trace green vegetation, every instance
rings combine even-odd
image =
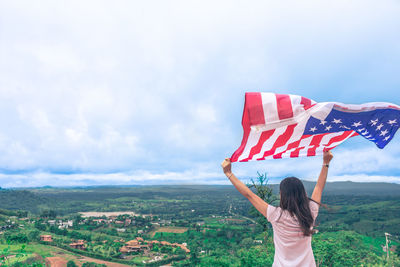
[[[68,266],[75,264],[90,266],[101,266],[89,260],[80,260],[80,256],[111,262],[140,266],[156,266],[171,263],[175,266],[269,266],[273,263],[274,252],[272,232],[264,217],[251,207],[247,200],[240,195],[232,186],[148,186],[144,187],[95,187],[73,188],[38,188],[19,190],[0,190],[0,248],[1,264],[8,266],[44,266],[45,257],[61,257],[69,261]],[[396,185],[380,184],[377,188],[368,184],[360,185],[352,183],[337,183],[327,185],[327,192],[322,201],[328,205],[327,209],[321,208],[317,228],[319,232],[313,236],[313,251],[319,266],[399,266],[400,243],[398,241],[400,233],[400,195],[392,189],[400,190]],[[264,199],[271,203],[276,203],[276,186],[268,187],[266,175],[260,175],[257,180],[252,182],[251,188]],[[99,213],[96,218],[86,218],[78,213],[87,211],[106,212],[119,211],[118,215],[112,216]],[[386,245],[385,232],[392,234],[389,245],[392,250],[388,261],[382,247]],[[358,187],[357,195],[347,193],[339,194],[340,187]],[[41,235],[51,235],[52,241],[40,241]],[[138,242],[130,247],[126,241]],[[309,191],[313,184],[306,182]],[[123,215],[123,211],[136,213]],[[165,243],[152,243],[154,240]]]

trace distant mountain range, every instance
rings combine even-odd
[[[379,182],[360,182],[343,181],[339,182],[327,182],[324,193],[330,195],[400,195],[400,184]],[[13,188],[13,190],[30,190],[34,189],[38,190],[43,189],[86,189],[97,189],[106,190],[135,188],[158,188],[163,187],[173,189],[198,189],[202,190],[207,189],[209,190],[221,188],[225,188],[234,187],[231,185],[103,185],[99,186],[86,186],[56,187],[48,186],[33,188]],[[310,194],[316,183],[316,182],[307,181],[303,180],[303,185]],[[271,184],[275,193],[279,193],[279,184]]]
[[[375,182],[366,183],[366,182],[361,183],[359,182],[344,181],[342,182],[328,182],[324,190],[324,194],[333,195],[395,195],[400,196],[400,184],[391,183]],[[311,192],[314,187],[316,183],[315,182],[303,181],[306,188],[307,192]],[[275,185],[278,187],[279,189],[279,185]]]

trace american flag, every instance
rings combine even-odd
[[[400,124],[400,106],[394,104],[379,102],[357,105],[345,104],[334,102],[326,102],[318,103],[305,97],[294,95],[267,93],[246,93],[242,124],[244,132],[241,146],[231,156],[232,163],[238,161],[243,162],[248,161],[318,155],[337,146],[349,138],[359,135],[372,142],[382,149],[391,141]]]

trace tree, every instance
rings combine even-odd
[[[71,260],[67,262],[67,267],[77,267],[77,266],[74,261]]]
[[[317,265],[322,266],[358,266],[364,263],[372,264],[379,262],[378,256],[371,251],[370,247],[365,244],[362,239],[362,236],[355,232],[349,231],[341,231],[337,232],[314,234],[312,245],[315,258]]]
[[[86,262],[82,264],[82,267],[106,267],[106,265],[104,264],[100,264],[92,262]]]
[[[267,253],[267,251],[262,247],[253,247],[249,249],[242,249],[238,251],[238,255],[240,259],[241,263],[240,266],[249,266],[247,267],[256,266],[271,266],[273,262],[274,257],[274,253]]]
[[[252,247],[252,246],[254,242],[252,238],[245,238],[240,242],[240,246],[244,248],[248,248],[247,249],[251,247]]]
[[[46,225],[41,222],[43,221],[35,221],[34,227],[42,231],[46,231]]]
[[[17,213],[17,215],[19,218],[26,217],[28,216],[28,212],[23,210],[18,210]]]
[[[179,247],[177,247],[174,252],[174,254],[181,255],[186,255],[186,252],[182,249]]]
[[[45,218],[54,218],[52,219],[56,218],[57,214],[58,213],[54,210],[45,210],[41,213],[40,217]]]
[[[27,243],[28,241],[28,237],[23,233],[9,234],[5,235],[5,236],[7,240],[13,243]]]
[[[168,246],[162,246],[160,250],[161,253],[168,253],[168,254],[172,252],[173,248]]]
[[[84,219],[81,214],[78,213],[74,218],[73,220],[74,222],[73,224],[75,227],[79,225],[79,223],[83,221]]]
[[[198,255],[197,251],[193,250],[190,253],[190,258],[191,264],[195,266],[199,264],[200,260],[198,256]]]
[[[251,180],[251,184],[246,185],[250,188],[254,188],[255,189],[255,193],[262,199],[269,204],[277,200],[277,196],[273,194],[273,190],[272,188],[268,183],[269,180],[266,173],[262,174],[261,175],[258,171],[257,173],[258,177],[257,176],[256,182],[252,177]],[[264,215],[260,214],[254,207],[251,207],[249,213],[252,216],[257,218],[257,223],[258,223],[263,226],[264,231],[268,229],[269,225],[267,220]]]
[[[239,262],[236,262],[236,259],[233,258],[228,256],[224,256],[220,257],[205,257],[201,258],[200,266],[204,267],[213,266],[227,267],[234,266],[239,266]]]
[[[158,244],[153,244],[153,246],[151,250],[155,252],[158,252],[159,251],[159,247]]]
[[[40,231],[38,230],[32,230],[34,231],[30,231],[28,234],[28,239],[31,241],[37,241],[39,239]]]
[[[262,174],[261,175],[258,171],[257,173],[258,176],[256,181],[255,182],[253,178],[251,178],[251,184],[248,185],[249,188],[255,188],[256,192],[256,193],[260,198],[269,203],[273,202],[277,199],[275,195],[273,194],[273,190],[271,186],[267,185],[269,180],[266,173]]]

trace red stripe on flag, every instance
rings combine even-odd
[[[289,95],[277,94],[276,95],[277,105],[278,115],[280,120],[290,118],[294,117],[293,116],[293,111],[290,97]]]
[[[275,155],[274,158],[282,158],[282,154],[294,148],[298,147],[301,141],[301,139],[295,142],[293,142],[288,145],[286,150]]]
[[[242,122],[243,132],[244,130],[242,141],[240,147],[234,152],[230,158],[231,162],[236,162],[244,150],[251,130],[250,126],[253,125],[252,123],[258,124],[265,123],[262,105],[261,93],[246,93],[245,95],[244,112],[243,110]],[[252,122],[250,116],[251,112],[255,112],[253,117],[254,117]]]
[[[236,162],[240,156],[242,154],[247,142],[250,132],[250,127],[243,127],[244,132],[243,134],[243,138],[240,147],[232,154],[231,159],[230,157],[231,162]],[[247,114],[246,110],[243,115],[243,121],[245,117],[248,117]]]
[[[257,160],[262,160],[266,157],[274,154],[276,149],[281,146],[285,145],[292,135],[294,131],[294,129],[297,125],[298,124],[293,124],[288,126],[284,133],[279,136],[273,145],[272,149],[269,150],[264,152],[264,154],[262,158]]]
[[[316,150],[320,145],[320,143],[322,139],[326,134],[324,134],[314,135],[309,145],[312,148],[309,148],[307,152],[307,156],[315,156],[316,154]]]
[[[352,131],[345,131],[342,135],[336,136],[330,139],[327,145],[325,145],[325,147],[329,147],[332,143],[341,141],[345,139],[354,132]]]
[[[248,110],[249,121],[250,125],[248,126],[263,124],[265,124],[265,120],[263,108],[262,98],[261,93],[246,93],[245,98],[245,106],[244,108]]]
[[[354,132],[350,135],[352,136],[349,136],[349,138],[360,135],[356,132],[352,131],[349,132]],[[329,151],[330,150],[334,148],[340,144],[342,143],[340,143],[335,146],[329,147]]]
[[[300,147],[296,148],[293,152],[291,152],[290,156],[291,158],[298,157],[299,157],[299,154],[301,150],[305,148],[303,145],[302,147]]]
[[[305,110],[306,110],[312,106],[312,104],[310,103],[312,103],[310,99],[303,97],[301,97],[301,102],[300,102],[303,106]]]
[[[232,163],[233,162],[236,162],[240,156],[242,154],[247,142],[250,132],[250,128],[248,127],[246,128],[244,128],[243,138],[240,146],[232,155],[230,159]]]
[[[357,132],[353,131],[353,133],[351,137],[358,136],[359,134]]]
[[[296,149],[290,153],[290,157],[292,158],[297,157],[299,157],[299,154],[301,150],[305,148],[305,146],[299,147],[296,146],[299,146],[302,140],[307,138],[310,136],[308,135],[303,135],[298,141],[294,142],[293,143],[289,145],[290,149],[294,148],[297,147]]]
[[[248,157],[245,159],[241,160],[241,162],[251,160],[253,156],[259,153],[261,153],[260,152],[265,141],[269,139],[275,131],[276,130],[270,130],[268,131],[264,131],[261,135],[258,141],[258,142],[251,150]]]

